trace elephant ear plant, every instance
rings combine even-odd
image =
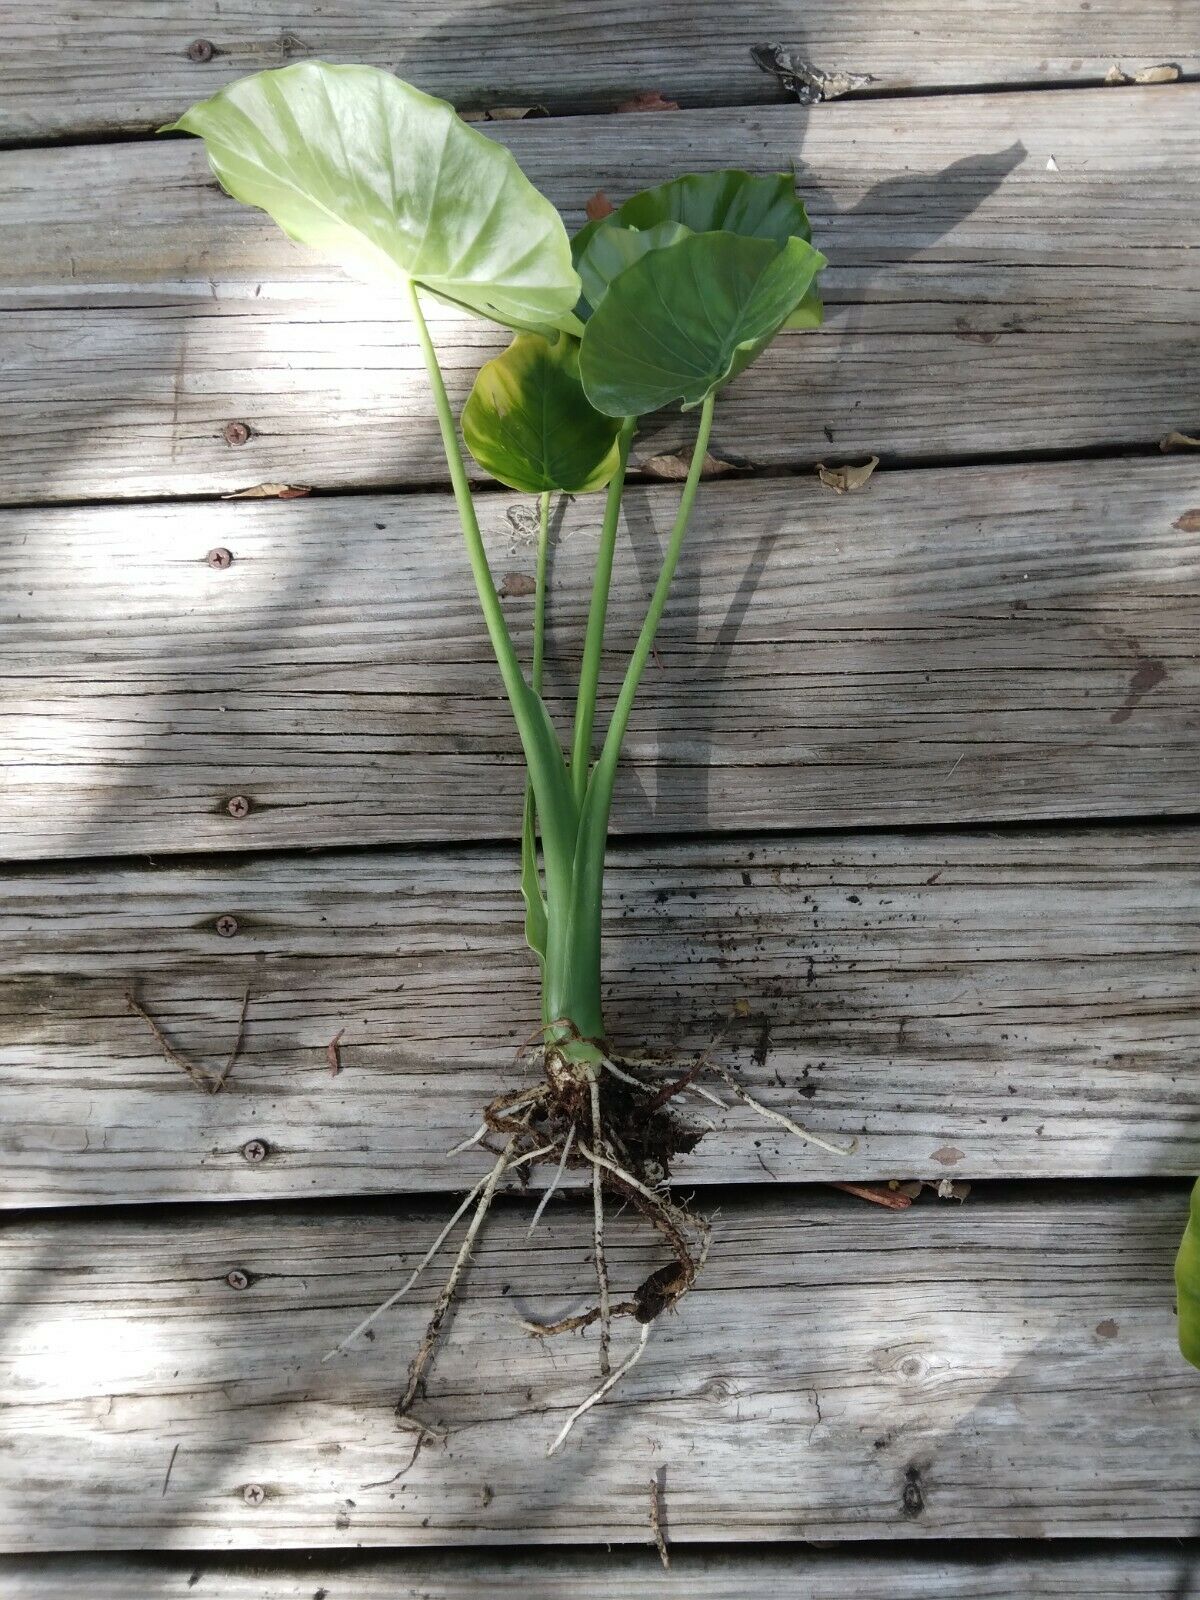
[[[546,1162],[555,1169],[542,1203],[570,1167],[591,1179],[598,1300],[594,1308],[560,1323],[530,1325],[538,1335],[599,1324],[601,1382],[550,1447],[639,1357],[653,1320],[691,1287],[708,1246],[709,1224],[666,1193],[671,1159],[702,1137],[677,1108],[690,1093],[723,1103],[698,1080],[710,1073],[739,1099],[794,1134],[822,1143],[783,1114],[762,1106],[706,1054],[675,1075],[617,1055],[607,1038],[601,1008],[601,920],[606,838],[621,745],[684,543],[721,389],[755,360],[782,329],[820,324],[817,276],[824,265],[790,178],[729,171],[686,176],[639,194],[570,240],[557,213],[503,148],[461,121],[450,106],[372,68],[306,63],[247,77],[192,108],[172,127],[201,136],[220,184],[236,199],[264,210],[294,239],[397,291],[423,352],[471,570],[529,774],[521,839],[527,935],[543,977],[536,1083],[493,1100],[469,1146],[500,1136],[498,1157],[421,1264],[426,1265],[468,1210],[472,1217],[396,1410],[405,1417],[418,1393],[444,1317],[497,1187],[508,1172]],[[603,737],[593,739],[609,592],[626,465],[639,417],[675,403],[700,410],[693,454],[657,580]],[[461,418],[463,437],[479,466],[507,486],[539,496],[540,528],[530,676],[526,676],[508,631],[482,540],[450,404],[424,312],[426,294],[515,331],[510,347],[480,370]],[[550,496],[607,488],[569,750],[565,751],[541,697]],[[604,1196],[636,1206],[666,1244],[671,1259],[624,1298],[611,1295],[604,1251]],[[640,1339],[619,1367],[610,1364],[610,1322],[620,1315],[640,1323]]]

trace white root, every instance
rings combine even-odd
[[[602,1176],[600,1167],[593,1162],[592,1181],[594,1240],[594,1261],[599,1293],[599,1364],[601,1376],[606,1377],[610,1372],[611,1318],[610,1292],[604,1244],[604,1218]],[[603,1141],[600,1112],[599,1081],[594,1071],[589,1074],[590,1100],[593,1139],[598,1147]]]
[[[403,1285],[383,1302],[321,1359],[325,1362],[342,1353],[400,1300],[405,1297],[426,1268],[437,1255],[456,1225],[494,1176],[497,1180],[504,1170],[513,1170],[549,1152],[554,1147],[546,1146],[525,1155],[511,1162],[500,1159],[489,1174],[485,1175],[467,1195]]]
[[[575,1135],[575,1128],[572,1124],[563,1146],[562,1153],[551,1183],[541,1197],[527,1231],[527,1239],[532,1236],[553,1194],[561,1183]]]
[[[832,1154],[843,1156],[851,1155],[857,1147],[857,1139],[847,1147],[828,1141],[806,1129],[784,1114],[768,1107],[749,1094],[726,1069],[710,1061],[707,1066],[726,1083],[736,1098],[766,1120],[775,1124],[791,1134]]]
[[[489,1130],[489,1125],[485,1122],[480,1125],[476,1132],[446,1152],[448,1157],[454,1156],[467,1150],[482,1141],[486,1136]]]
[[[649,1092],[649,1086],[621,1069],[607,1057],[601,1057],[601,1063],[604,1068],[619,1080],[644,1093]]]
[[[595,1167],[606,1170],[640,1194],[681,1229],[694,1229],[699,1232],[697,1217],[682,1210],[663,1196],[648,1187],[626,1170],[608,1158],[594,1151],[582,1139],[578,1142],[580,1151]]]
[[[547,1448],[546,1455],[551,1457],[559,1450],[577,1421],[609,1393],[622,1378],[627,1375],[643,1354],[648,1341],[652,1324],[648,1322],[642,1325],[639,1342],[633,1351],[620,1366],[610,1373],[595,1391],[572,1412],[556,1437]]]

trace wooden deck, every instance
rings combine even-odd
[[[7,754],[0,834],[0,1593],[8,1600],[466,1600],[467,1595],[698,1600],[1024,1600],[1200,1597],[1200,1380],[1175,1351],[1171,1262],[1200,1158],[1200,826],[1200,452],[1159,442],[1200,433],[1200,12],[1191,0],[993,1],[642,4],[458,5],[0,4],[0,718]],[[841,1161],[733,1113],[678,1174],[720,1218],[706,1275],[619,1390],[549,1463],[543,1449],[590,1382],[592,1342],[532,1343],[518,1318],[573,1311],[587,1291],[591,1216],[568,1191],[528,1242],[529,1201],[513,1192],[484,1238],[430,1385],[429,1416],[448,1435],[415,1458],[391,1411],[435,1291],[418,1291],[347,1354],[321,1358],[403,1279],[481,1166],[470,1150],[446,1159],[490,1093],[521,1080],[512,1052],[537,1015],[516,887],[521,767],[473,602],[418,356],[392,306],[347,285],[218,192],[196,144],[145,136],[231,76],[305,56],[379,62],[468,108],[542,106],[549,116],[486,123],[573,221],[597,187],[614,197],[689,168],[794,168],[830,266],[825,330],[779,344],[719,407],[713,451],[739,471],[706,485],[624,763],[608,898],[609,1022],[630,1043],[703,1045],[731,1011],[730,1056],[763,1099],[858,1147]],[[642,470],[690,436],[677,414],[640,435],[618,571],[614,662],[652,573],[676,490]],[[558,714],[572,690],[597,507],[578,500],[557,520],[547,700]],[[533,561],[527,502],[493,485],[479,492],[484,532],[518,638]],[[767,41],[864,83],[834,102],[800,106],[749,55]],[[201,1093],[128,1009],[132,991],[190,1057],[219,1071],[249,990],[245,1045],[224,1093]],[[500,338],[444,313],[435,328],[456,397]],[[892,1212],[830,1186],[918,1179],[970,1186]],[[879,455],[867,490],[837,498],[812,467]],[[653,1258],[627,1221],[614,1230],[614,1270],[628,1277]],[[302,500],[223,500],[265,481],[310,487]],[[661,1571],[648,1513],[657,1479],[673,1568]],[[613,114],[652,88],[682,103],[674,113]]]

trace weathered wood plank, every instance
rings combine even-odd
[[[970,1552],[821,1550],[792,1547],[713,1551],[673,1544],[670,1573],[662,1572],[655,1552],[630,1550],[524,1553],[475,1552],[372,1553],[305,1559],[302,1569],[285,1557],[273,1563],[207,1555],[194,1558],[109,1555],[0,1558],[0,1574],[7,1600],[133,1600],[314,1600],[477,1600],[482,1593],[503,1600],[613,1600],[737,1600],[905,1600],[1129,1600],[1196,1600],[1200,1595],[1200,1561],[1194,1544],[1054,1550],[1008,1545]]]
[[[1200,1043],[1196,910],[1200,831],[1169,829],[741,841],[614,852],[606,948],[609,1028],[626,1046],[704,1046],[740,1000],[749,1015],[731,1024],[726,1057],[758,1094],[828,1136],[857,1134],[858,1150],[840,1159],[798,1142],[738,1108],[678,1171],[682,1185],[803,1179],[1190,1174],[1200,1169],[1200,1105],[1187,1067]],[[447,1159],[493,1094],[530,1080],[513,1055],[539,1015],[532,960],[523,945],[513,853],[253,859],[235,867],[50,870],[4,877],[0,954],[0,1137],[7,1206],[372,1193],[470,1187],[482,1166],[477,1149]],[[123,998],[132,985],[174,1041],[215,1072],[228,1057],[244,986],[252,989],[245,1049],[223,1094],[205,1095],[163,1055]],[[330,1077],[325,1044],[342,1029],[340,1076]],[[252,1138],[267,1145],[267,1161],[248,1163],[241,1149]],[[223,913],[239,923],[232,939],[214,931]]]
[[[7,1443],[0,1456],[4,1548],[255,1547],[646,1540],[649,1478],[663,1467],[670,1531],[681,1543],[725,1540],[1192,1535],[1200,1509],[1200,1378],[1177,1354],[1170,1264],[1187,1203],[1184,1189],[1098,1198],[1050,1191],[973,1198],[967,1208],[884,1214],[841,1196],[764,1196],[726,1204],[702,1283],[658,1330],[615,1400],[585,1418],[560,1458],[543,1451],[594,1379],[595,1341],[588,1336],[538,1344],[517,1319],[579,1307],[590,1293],[590,1210],[572,1206],[530,1247],[523,1209],[504,1211],[478,1244],[467,1291],[429,1380],[421,1416],[450,1437],[415,1460],[392,1412],[405,1361],[427,1319],[436,1284],[400,1304],[371,1343],[331,1363],[321,1356],[392,1289],[427,1241],[440,1213],[241,1210],[11,1224],[0,1237],[8,1312],[2,1363]],[[627,1215],[611,1228],[613,1276],[632,1280],[654,1262]],[[235,1266],[252,1280],[238,1293],[225,1280]]]
[[[1200,70],[1200,35],[1194,9],[1181,0],[1143,0],[1136,6],[1101,0],[1056,13],[1029,0],[1002,0],[965,9],[946,0],[907,5],[902,18],[879,0],[815,0],[800,12],[784,0],[609,5],[601,29],[583,0],[561,0],[552,8],[523,0],[474,7],[443,2],[412,9],[374,0],[296,7],[272,1],[252,7],[215,3],[125,6],[102,16],[55,0],[36,8],[7,0],[0,8],[5,47],[0,63],[0,138],[28,140],[85,133],[150,131],[187,105],[241,74],[307,57],[377,63],[469,108],[531,102],[555,111],[610,110],[638,93],[657,88],[686,105],[723,105],[776,100],[779,88],[751,62],[751,46],[774,40],[826,71],[864,75],[866,91],[1099,81],[1117,60],[1128,74],[1169,60],[1190,73]]]
[[[796,107],[494,125],[573,222],[598,185],[617,197],[682,170],[736,164],[762,170],[797,164],[819,241],[834,263],[827,277],[830,317],[823,333],[784,339],[721,400],[714,449],[762,466],[795,465],[871,450],[893,461],[1148,441],[1195,423],[1193,323],[1200,269],[1195,240],[1199,177],[1193,158],[1200,85],[834,104],[815,117]],[[217,492],[267,480],[341,486],[441,481],[445,472],[417,352],[397,307],[377,291],[343,283],[217,190],[193,142],[8,152],[0,169],[0,289],[5,453],[0,497],[9,502]],[[451,390],[461,400],[478,364],[501,343],[495,331],[446,316],[438,331]],[[680,420],[668,415],[645,429],[641,457],[679,438]],[[249,444],[231,449],[222,432],[233,419],[253,430]]]
[[[1191,527],[1200,507],[1200,463],[1161,458],[1020,468],[878,473],[866,493],[840,498],[810,481],[740,480],[707,484],[631,733],[614,826],[633,832],[1154,813],[1195,807],[1200,690],[1200,548]],[[448,497],[407,497],[14,512],[0,516],[0,676],[4,741],[11,762],[0,820],[0,848],[9,858],[516,835],[524,775]],[[568,509],[555,552],[548,699],[562,729],[568,728],[600,506],[591,498]],[[631,489],[612,605],[606,693],[614,692],[654,575],[676,488]],[[528,640],[533,554],[526,504],[491,494],[480,505],[515,636]],[[203,559],[213,546],[233,551],[233,566],[215,571]],[[252,802],[249,816],[231,818],[225,806],[238,793]]]

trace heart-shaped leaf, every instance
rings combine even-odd
[[[791,236],[810,241],[811,231],[805,208],[795,193],[793,178],[785,173],[757,176],[738,170],[727,170],[688,175],[634,195],[599,225],[647,229],[668,221],[679,222],[695,233],[725,230],[745,237],[769,239],[782,247]]]
[[[565,230],[554,208],[530,183],[507,150],[461,121],[452,107],[375,68],[310,61],[240,79],[192,108],[171,127],[202,137],[213,170],[229,195],[266,211],[291,238],[321,250],[358,275],[416,282],[455,304],[510,327],[553,330],[573,324],[571,313],[580,291]]]
[[[579,378],[579,344],[565,335],[552,344],[537,334],[520,334],[502,355],[482,366],[462,414],[463,435],[474,458],[487,472],[509,486],[532,494],[550,490],[584,492],[604,486],[617,467],[619,419],[599,413],[587,400]]]
[[[583,386],[592,405],[611,416],[642,415],[679,399],[686,408],[696,405],[750,364],[803,302],[826,260],[800,238],[790,238],[782,248],[768,240],[741,237],[725,232],[691,234],[668,247],[647,253],[613,282],[586,327],[579,360]]]
[[[667,221],[642,230],[604,225],[597,229],[575,260],[583,287],[583,309],[589,315],[601,302],[611,282],[649,251],[664,248],[687,236],[691,230],[677,222]]]

